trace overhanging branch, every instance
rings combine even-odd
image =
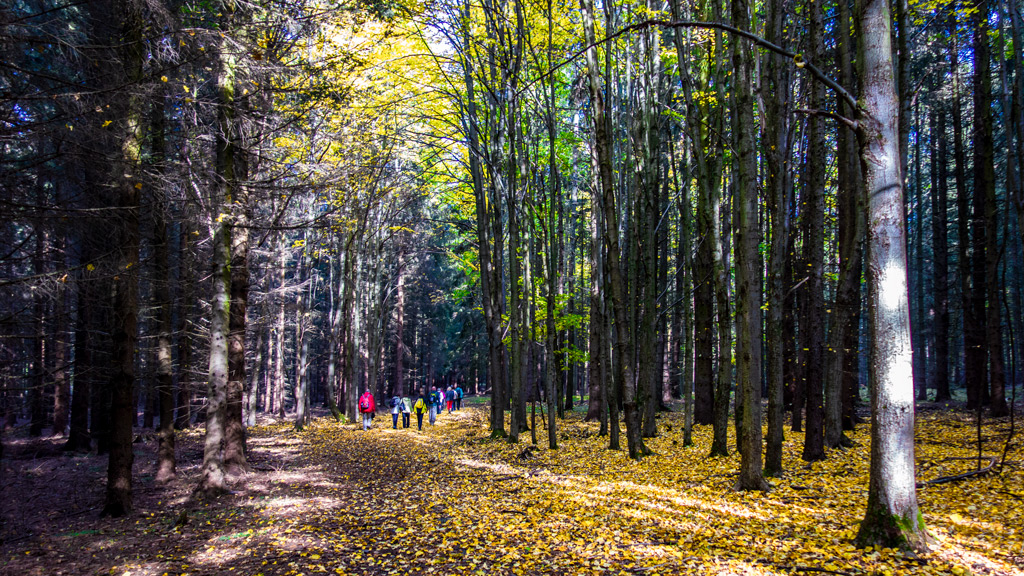
[[[537,78],[527,83],[518,91],[517,95],[577,59],[590,49],[632,32],[654,27],[667,28],[696,28],[717,29],[746,39],[763,48],[792,59],[797,67],[807,70],[814,79],[821,82],[843,99],[854,110],[860,110],[856,99],[845,89],[814,64],[803,59],[802,55],[785,49],[757,35],[723,23],[702,21],[650,19],[624,27],[616,32],[582,48]]]

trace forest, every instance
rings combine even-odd
[[[220,0],[7,0],[0,9],[0,482],[0,573],[73,573],[422,573],[1023,574],[1024,459],[1015,416],[1024,383],[1024,7],[1011,0]],[[466,405],[419,430],[388,427],[389,398],[425,395],[432,387],[464,389]],[[379,408],[372,431],[360,431],[358,396],[369,389]],[[398,522],[383,513],[395,493],[415,514]]]

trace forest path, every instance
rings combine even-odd
[[[125,519],[96,519],[103,492],[105,458],[32,453],[24,446],[6,451],[0,574],[366,574],[780,574],[822,572],[841,574],[1024,574],[1019,500],[1024,478],[1019,462],[998,475],[921,490],[922,508],[940,543],[925,558],[906,557],[894,550],[858,551],[849,544],[863,510],[867,481],[867,427],[853,434],[858,446],[812,466],[798,461],[801,435],[787,434],[787,474],[768,495],[732,492],[738,457],[708,459],[711,429],[695,428],[695,447],[682,449],[678,413],[661,414],[661,436],[648,441],[656,454],[637,464],[622,451],[606,451],[606,440],[576,412],[560,425],[560,450],[530,449],[528,431],[517,446],[487,438],[486,410],[476,407],[441,416],[437,426],[392,430],[390,415],[381,412],[370,432],[318,418],[307,431],[297,432],[286,422],[251,429],[249,455],[256,471],[235,483],[235,492],[204,504],[188,500],[201,457],[201,434],[195,430],[181,435],[179,479],[166,489],[152,485],[152,441],[137,444],[136,513]],[[967,443],[970,425],[947,416],[922,419],[918,429],[919,466],[925,479],[945,473],[943,459]],[[1001,424],[995,422],[987,432],[995,449]]]

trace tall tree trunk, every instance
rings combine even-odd
[[[65,445],[65,450],[74,451],[88,451],[92,442],[89,430],[89,409],[91,392],[94,385],[93,355],[92,325],[96,313],[91,303],[95,300],[94,289],[90,282],[82,282],[78,295],[78,312],[76,320],[74,336],[74,363],[69,432],[68,439]],[[82,262],[87,261],[90,252],[86,249],[83,254]]]
[[[602,352],[606,346],[603,341],[606,336],[603,327],[602,292],[600,283],[602,266],[600,237],[597,232],[599,225],[595,220],[599,217],[599,208],[595,205],[594,216],[589,223],[589,230],[591,234],[589,261],[590,267],[589,334],[588,345],[589,359],[587,364],[589,397],[587,414],[584,421],[601,421],[600,435],[606,434],[607,421],[605,415],[605,393],[606,385],[601,368],[603,357]],[[596,200],[599,182],[594,182],[591,192],[592,198]],[[596,169],[596,160],[591,163]]]
[[[724,101],[727,97],[725,61],[724,50],[714,50],[714,76],[713,83],[716,88],[716,101],[723,103],[708,110],[713,117],[714,126],[709,130],[705,129],[714,145],[707,148],[715,151],[708,166],[709,206],[712,225],[709,238],[712,251],[712,273],[716,306],[718,345],[718,367],[714,395],[712,455],[728,456],[727,434],[729,406],[732,388],[732,352],[733,336],[731,310],[729,250],[728,246],[730,210],[722,208],[724,179],[721,175],[725,156]],[[723,19],[722,3],[716,0],[712,3],[712,16],[717,22]],[[716,28],[714,46],[725,47],[723,33]]]
[[[986,298],[990,290],[987,281],[987,269],[989,257],[987,253],[988,228],[995,228],[995,222],[990,223],[986,220],[989,189],[995,190],[994,153],[992,137],[990,58],[988,34],[988,0],[979,0],[976,5],[977,10],[973,18],[973,86],[974,108],[972,149],[973,153],[973,184],[971,208],[971,246],[972,312],[971,325],[975,334],[975,347],[972,360],[976,365],[967,376],[975,375],[976,397],[982,406],[990,403],[990,383],[994,382],[996,376],[990,372],[988,341],[989,331]]]
[[[932,245],[933,261],[932,278],[934,298],[934,320],[932,328],[935,356],[934,380],[936,391],[936,402],[945,402],[950,400],[949,361],[948,254],[947,213],[948,209],[946,123],[946,112],[933,107],[929,114],[930,158],[933,191],[931,200],[932,216]]]
[[[256,427],[257,413],[260,409],[260,391],[266,392],[267,368],[267,349],[266,330],[262,323],[258,322],[253,327],[256,333],[256,343],[254,347],[255,355],[253,363],[253,371],[250,385],[246,393],[244,411],[246,428]],[[259,317],[267,317],[265,304],[260,307]]]
[[[71,382],[69,376],[69,366],[71,347],[69,331],[69,317],[71,309],[71,290],[63,289],[58,291],[53,333],[53,378],[54,382],[53,425],[53,435],[65,436],[67,430],[71,396]]]
[[[658,307],[660,260],[666,256],[660,249],[661,203],[661,133],[659,103],[661,31],[649,30],[641,35],[642,73],[639,80],[642,91],[642,134],[640,158],[642,163],[639,220],[636,224],[638,244],[641,248],[640,266],[637,274],[640,309],[638,320],[637,356],[640,391],[638,402],[641,412],[641,437],[653,437],[657,435],[655,414],[661,405],[662,391],[662,375],[658,358],[660,317]],[[656,10],[652,3],[648,1],[648,10]]]
[[[295,430],[300,431],[304,430],[308,422],[307,405],[308,391],[307,369],[306,362],[308,354],[308,338],[306,334],[306,314],[307,310],[306,295],[300,291],[297,295],[295,304],[296,310],[294,327],[295,333],[295,354],[296,362],[295,366],[294,383],[295,412],[294,425]],[[299,256],[299,260],[296,270],[296,279],[300,284],[304,282],[303,276],[306,272],[305,260],[304,256]],[[378,393],[377,397],[382,398]]]
[[[276,412],[281,419],[285,416],[284,396],[285,378],[286,319],[285,312],[286,296],[284,292],[285,288],[287,259],[288,259],[286,240],[283,235],[278,239],[277,254],[277,306],[274,330],[274,369],[272,401],[269,411]],[[345,258],[346,264],[351,256],[346,254]],[[350,414],[350,421],[354,421],[354,416]],[[348,281],[346,276],[344,281],[347,285]]]
[[[753,52],[747,43],[734,38],[732,48],[734,81],[733,122],[736,216],[736,252],[737,382],[740,395],[738,406],[742,413],[739,442],[741,458],[737,487],[742,490],[766,490],[768,486],[762,475],[761,375],[761,340],[762,336],[761,303],[762,271],[759,252],[761,237],[758,209],[757,173],[753,131],[755,127],[751,72]],[[732,23],[738,29],[747,31],[750,27],[749,7],[747,0],[732,0]]]
[[[870,476],[867,509],[856,540],[860,546],[907,547],[920,550],[927,549],[928,537],[917,503],[914,469],[914,407],[908,302],[906,248],[898,142],[897,95],[894,90],[887,0],[861,0],[857,5],[861,41],[858,61],[863,85],[858,123],[858,138],[868,204],[868,252],[867,265],[870,291],[869,312],[872,331],[870,342],[871,402],[872,411]]]
[[[768,405],[767,420],[767,442],[764,466],[765,475],[775,477],[783,474],[784,412],[784,354],[783,305],[785,298],[785,264],[788,257],[787,244],[790,231],[790,211],[785,172],[789,166],[790,147],[787,112],[789,99],[788,63],[779,55],[769,52],[764,57],[761,93],[770,96],[763,99],[761,108],[764,119],[765,164],[768,207],[771,224],[771,237],[768,270],[768,295],[766,324],[768,335],[766,340],[767,352]],[[786,17],[784,0],[773,0],[766,5],[767,13],[765,27],[766,40],[782,46]]]
[[[46,327],[48,294],[41,290],[33,290],[34,332],[32,347],[31,376],[28,395],[30,416],[29,435],[33,437],[41,436],[46,423],[46,406],[44,400],[47,382],[47,334]],[[44,261],[48,232],[43,226],[43,222],[40,218],[34,225],[35,248],[32,260],[33,273],[39,277],[46,277],[46,268]],[[44,190],[41,186],[37,192],[37,202],[42,206],[48,204]]]
[[[482,153],[475,89],[474,71],[468,50],[471,44],[469,22],[471,18],[471,5],[468,0],[464,4],[462,14],[468,24],[463,26],[464,40],[464,49],[461,54],[466,92],[462,117],[464,131],[469,141],[469,158],[470,170],[476,202],[477,232],[481,277],[481,287],[488,352],[488,376],[491,393],[491,413],[490,424],[492,436],[505,436],[504,417],[504,345],[501,338],[500,323],[501,312],[496,295],[500,293],[501,276],[496,273],[496,261],[500,256],[500,250],[491,235],[494,213],[484,181],[480,157]]]
[[[922,199],[922,190],[923,186],[921,165],[922,143],[922,130],[919,100],[915,100],[913,121],[915,134],[914,165],[914,220],[914,272],[911,276],[914,295],[913,300],[911,329],[914,354],[914,378],[917,400],[927,401],[928,375],[928,333],[925,321],[924,258],[923,247],[925,209]]]
[[[557,159],[556,136],[556,117],[555,104],[556,88],[554,78],[552,75],[547,98],[548,109],[546,119],[549,153],[548,166],[547,246],[546,270],[547,274],[546,301],[547,312],[546,319],[546,379],[548,387],[548,435],[549,449],[558,449],[555,414],[559,400],[555,384],[559,375],[556,356],[557,336],[555,319],[558,293],[558,264],[561,260],[561,235],[556,232],[557,205],[561,202],[560,178]],[[553,21],[552,0],[547,0],[548,28],[548,48],[547,57],[549,69],[553,64]],[[517,1],[517,16],[522,24],[522,14]]]
[[[999,280],[999,264],[1002,252],[999,245],[999,210],[996,190],[995,161],[992,109],[992,86],[989,39],[989,23],[990,11],[989,0],[979,0],[974,18],[974,200],[975,217],[982,225],[975,235],[975,257],[979,255],[979,247],[984,243],[982,270],[975,269],[976,278],[983,274],[983,292],[978,293],[979,300],[987,298],[987,306],[983,303],[976,308],[977,312],[985,314],[985,343],[987,350],[989,371],[988,392],[992,416],[999,417],[1009,414],[1005,398],[1005,377],[1003,355],[1001,313],[1002,286]]]
[[[228,47],[226,40],[222,40],[218,56],[217,91],[218,97],[217,108],[218,132],[216,161],[217,173],[210,203],[215,213],[210,213],[210,226],[213,231],[212,254],[213,265],[210,328],[210,343],[207,406],[206,411],[206,432],[201,473],[195,492],[206,497],[214,496],[226,491],[224,449],[229,380],[229,361],[228,340],[230,336],[231,292],[231,218],[219,213],[229,211],[232,204],[235,182],[235,162],[231,143],[234,130],[234,92],[237,57]],[[222,29],[231,30],[235,7],[234,0],[224,0],[221,4]]]
[[[178,235],[180,244],[178,250],[179,285],[180,289],[178,355],[178,386],[176,402],[175,428],[180,430],[191,426],[191,408],[193,388],[192,370],[193,344],[191,317],[194,309],[194,268],[195,262],[190,249],[190,238],[192,237],[193,225],[189,224],[189,219],[184,219]]]
[[[804,297],[800,329],[804,358],[803,371],[806,406],[806,429],[802,458],[806,461],[824,460],[824,361],[825,333],[824,282],[824,230],[826,158],[824,120],[815,114],[807,118],[808,153],[805,169],[806,182],[802,193],[808,196],[801,217],[804,229],[803,252],[808,277],[803,287]],[[825,57],[823,10],[821,2],[810,1],[809,5],[810,15],[810,51],[812,61],[820,61]],[[810,105],[812,109],[825,109],[824,85],[814,81],[810,87]]]
[[[229,183],[233,202],[230,207],[233,218],[231,233],[230,273],[231,277],[228,352],[229,368],[225,420],[224,465],[227,473],[237,475],[252,470],[246,458],[246,431],[244,421],[244,399],[249,383],[246,378],[246,346],[247,312],[250,281],[248,264],[250,245],[250,211],[248,188],[245,183],[247,163],[235,155],[242,155],[236,143],[239,137],[237,128],[231,127],[231,132],[221,135],[226,140],[224,154],[232,157],[231,163],[239,165],[233,169],[234,181]],[[231,121],[236,121],[233,115]]]
[[[132,471],[134,459],[132,430],[136,414],[133,398],[138,317],[138,273],[140,244],[139,215],[141,176],[143,102],[140,96],[129,96],[120,139],[120,155],[110,176],[116,185],[120,218],[116,245],[119,249],[117,272],[114,278],[113,373],[110,384],[112,399],[111,424],[111,448],[108,464],[106,495],[102,515],[117,517],[132,512]],[[116,4],[121,23],[120,54],[126,80],[131,84],[141,82],[144,56],[143,35],[144,20],[142,3],[137,0],[121,0]]]
[[[640,437],[635,375],[632,363],[624,352],[632,349],[626,306],[625,289],[620,259],[621,251],[618,238],[618,212],[613,186],[612,163],[609,133],[601,82],[598,71],[595,52],[588,51],[588,67],[590,78],[590,92],[594,108],[595,142],[601,179],[602,237],[607,250],[607,265],[611,297],[610,315],[614,321],[616,338],[612,366],[618,385],[623,392],[622,402],[625,409],[627,444],[630,457],[636,459],[647,451]],[[594,44],[593,4],[592,0],[581,0],[587,44]],[[617,425],[613,417],[612,426]]]
[[[1021,6],[1012,0],[1008,0],[1007,4],[1012,28],[1012,38],[1013,54],[1007,62],[1015,62],[1014,84],[1011,107],[1011,121],[1009,127],[1009,136],[1013,141],[1013,145],[1008,147],[1008,168],[1015,177],[1016,185],[1012,187],[1010,198],[1016,209],[1018,234],[1020,235],[1020,248],[1024,250],[1024,67],[1020,64],[1024,59],[1024,19]]]
[[[825,384],[825,446],[835,448],[849,442],[842,434],[846,421],[852,425],[853,395],[858,393],[856,373],[846,374],[860,361],[857,352],[859,337],[859,299],[863,264],[862,249],[865,228],[862,178],[856,146],[856,133],[841,123],[838,128],[838,191],[840,272],[836,290],[836,299],[832,310],[826,355]],[[847,3],[841,2],[839,8],[839,39],[837,53],[843,84],[852,90],[855,78],[852,62],[852,38],[850,32],[850,12]],[[856,113],[840,96],[838,103],[839,113],[848,118]]]
[[[969,252],[971,245],[971,226],[973,222],[967,188],[967,179],[965,161],[964,130],[962,114],[958,32],[955,11],[948,15],[950,71],[954,79],[952,110],[954,145],[954,174],[957,197],[957,241],[961,302],[964,360],[963,381],[966,385],[967,407],[973,409],[981,404],[981,392],[987,379],[984,345],[984,331],[979,329],[979,321],[975,309],[975,289],[972,285],[972,262]]]
[[[399,249],[396,286],[395,317],[395,347],[394,374],[393,378],[395,394],[403,397],[407,394],[405,383],[405,367],[404,362],[406,345],[405,340],[405,302],[406,298],[405,287],[406,277],[405,266],[406,264],[404,242]]]
[[[706,157],[702,146],[694,145],[692,157],[698,183],[697,214],[697,250],[690,269],[693,287],[694,370],[693,375],[694,401],[694,422],[698,424],[712,424],[714,417],[713,404],[714,392],[713,351],[714,297],[712,276],[713,272],[713,256],[711,238],[712,221],[708,183],[710,176]],[[682,34],[677,30],[674,40],[678,60],[680,64],[680,81],[687,108],[688,129],[692,139],[704,141],[704,124],[694,117],[699,109],[694,100],[689,72],[684,67],[690,56],[686,49]],[[682,20],[684,16],[680,2],[674,1],[670,3],[674,20]]]
[[[153,182],[153,249],[154,259],[153,302],[157,318],[156,375],[156,388],[159,404],[159,418],[157,459],[155,479],[158,484],[165,484],[174,479],[176,475],[174,416],[173,364],[172,349],[173,329],[169,242],[167,226],[167,204],[164,191],[157,182]],[[151,112],[151,134],[152,162],[157,173],[162,175],[166,169],[164,93],[160,90],[154,100]]]

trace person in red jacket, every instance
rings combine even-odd
[[[364,431],[370,428],[372,424],[372,417],[376,410],[375,400],[368,387],[359,399],[358,407],[362,417],[362,422]]]

